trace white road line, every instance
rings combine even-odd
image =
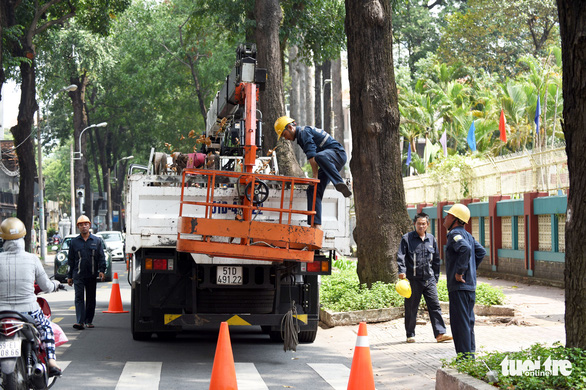
[[[350,372],[349,368],[342,364],[314,363],[308,363],[308,365],[328,383],[333,389],[338,390],[345,390],[347,389]]]
[[[254,363],[235,363],[235,368],[237,380],[238,390],[269,390],[256,368]]]
[[[162,362],[127,362],[125,365],[116,387],[116,390],[134,390],[132,389],[148,390],[152,389],[157,390],[159,389],[159,385],[162,366]]]

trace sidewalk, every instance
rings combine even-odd
[[[565,312],[564,290],[559,288],[529,285],[502,280],[484,278],[480,277],[478,281],[502,288],[507,298],[506,305],[515,307],[518,312],[514,320],[507,323],[493,321],[487,317],[477,317],[475,329],[477,352],[488,351],[514,351],[527,348],[538,342],[550,345],[557,341],[565,344],[564,310]],[[456,356],[453,343],[449,342],[439,344],[435,341],[430,323],[416,326],[416,343],[408,344],[405,341],[404,319],[398,319],[390,322],[367,324],[373,368],[377,389],[434,389],[436,370],[442,366],[441,359],[451,359]],[[320,329],[320,339],[325,335],[327,339],[339,341],[351,338],[355,344],[358,326],[335,327],[330,329]],[[352,357],[353,347],[348,350],[348,342],[340,344],[339,351],[343,355]],[[443,313],[444,318],[448,320],[448,313]]]

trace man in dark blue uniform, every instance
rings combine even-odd
[[[476,282],[476,272],[487,251],[476,241],[472,235],[465,230],[464,225],[470,220],[470,211],[465,205],[455,204],[450,209],[442,225],[448,230],[446,250],[446,273],[449,298],[449,306],[450,322],[456,351],[460,358],[474,358],[475,348],[475,339],[474,328],[475,318],[474,313]]]
[[[74,286],[75,296],[75,304],[77,321],[72,327],[78,330],[83,330],[84,327],[93,328],[93,320],[95,312],[96,300],[97,277],[104,281],[105,277],[106,263],[104,251],[101,240],[90,232],[91,222],[87,216],[83,215],[78,218],[77,223],[80,235],[71,240],[68,255],[68,262],[69,266],[68,277],[68,286]],[[85,292],[85,304],[84,301],[84,290]]]
[[[453,338],[446,334],[446,327],[442,315],[437,290],[437,284],[440,272],[440,260],[437,242],[434,236],[426,232],[429,225],[429,216],[424,213],[419,213],[413,219],[415,230],[403,236],[400,245],[397,255],[398,270],[400,279],[408,278],[412,292],[410,297],[405,299],[405,326],[407,343],[415,343],[415,330],[417,314],[422,294],[425,299],[432,327],[437,342],[449,341]]]
[[[308,126],[303,127],[297,126],[294,119],[284,116],[276,120],[274,125],[275,131],[280,139],[281,136],[290,141],[296,140],[306,155],[312,169],[312,177],[320,180],[317,189],[315,208],[316,213],[313,225],[317,228],[321,228],[322,202],[324,192],[327,185],[330,181],[334,184],[335,188],[346,197],[350,197],[352,193],[342,178],[339,172],[343,167],[347,160],[347,156],[343,146],[326,132],[324,130]],[[308,210],[312,208],[313,193],[314,189],[310,185],[307,190],[308,200]],[[308,222],[312,219],[309,217]]]

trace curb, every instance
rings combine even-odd
[[[337,326],[354,325],[363,322],[371,323],[391,321],[400,318],[404,316],[404,307],[394,308],[375,309],[346,312],[332,312],[321,308],[319,318],[321,322],[329,328]]]
[[[495,387],[485,382],[466,374],[463,374],[454,369],[445,368],[437,369],[436,376],[436,383],[435,390],[494,390]]]

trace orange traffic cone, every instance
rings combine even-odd
[[[374,390],[375,388],[372,366],[367,331],[365,322],[361,322],[359,325],[358,335],[351,368],[347,390]]]
[[[209,390],[238,390],[235,368],[228,327],[228,322],[222,322],[220,329],[215,356],[213,366]]]
[[[118,274],[114,273],[112,284],[112,288],[111,293],[108,310],[102,313],[128,313],[128,311],[124,311],[123,308],[120,292],[120,289],[118,279]]]

